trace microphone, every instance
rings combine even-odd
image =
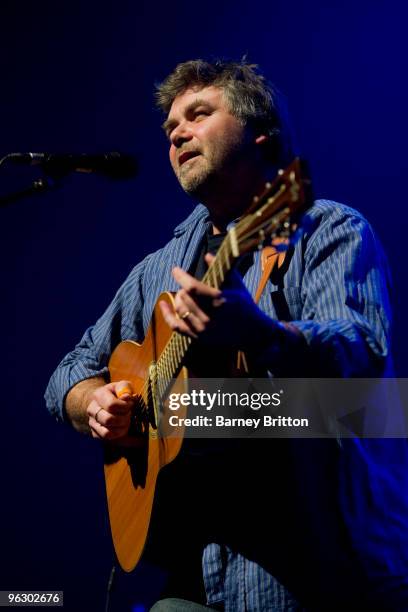
[[[137,162],[133,155],[116,152],[112,152],[97,154],[93,154],[81,153],[77,154],[65,153],[38,153],[29,152],[25,153],[10,153],[3,160],[16,164],[27,165],[37,165],[41,166],[45,174],[55,178],[61,177],[71,172],[98,173],[113,179],[125,179],[134,177],[137,173]]]

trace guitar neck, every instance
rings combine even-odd
[[[184,336],[175,331],[172,334],[166,346],[156,364],[156,372],[159,395],[163,397],[172,380],[177,376],[184,362],[187,353],[194,340],[190,337]],[[234,228],[232,228],[228,233],[221,244],[213,262],[211,263],[202,280],[206,285],[216,288],[221,287],[228,273],[232,268],[240,256]]]
[[[204,275],[202,282],[209,286],[219,289],[221,287],[228,273],[235,264],[240,255],[238,244],[236,239],[235,228],[232,228],[224,239],[220,246],[215,258]]]

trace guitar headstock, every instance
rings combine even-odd
[[[297,158],[285,169],[279,171],[277,176],[272,183],[267,183],[263,192],[254,198],[253,203],[235,227],[234,230],[240,254],[262,247],[266,244],[273,244],[276,239],[281,245],[284,238],[289,243],[289,239],[297,229],[300,216],[312,203],[310,179],[307,174],[305,163]]]

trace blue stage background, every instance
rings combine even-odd
[[[394,354],[399,375],[406,375],[406,314],[408,307],[406,284],[406,187],[408,172],[406,111],[408,107],[406,29],[408,14],[403,2],[335,0],[327,2],[273,0],[269,2],[208,1],[202,5],[183,1],[163,5],[141,1],[35,2],[3,2],[0,11],[1,84],[0,155],[13,151],[128,151],[137,154],[141,168],[137,179],[116,184],[95,175],[72,175],[62,188],[42,196],[26,198],[0,210],[2,288],[1,311],[2,363],[0,554],[0,589],[65,590],[65,610],[103,610],[106,585],[112,563],[112,551],[106,515],[100,450],[93,442],[56,423],[45,411],[43,392],[53,368],[103,310],[134,264],[171,237],[171,228],[189,212],[191,205],[176,183],[167,160],[167,145],[153,101],[153,87],[180,61],[204,56],[247,57],[260,65],[286,95],[301,151],[310,163],[316,196],[339,200],[359,209],[372,223],[388,254],[394,282]],[[162,575],[143,563],[132,576],[119,576],[112,602],[114,610],[142,610],[150,604]],[[0,168],[0,196],[27,185],[39,174],[34,168]]]

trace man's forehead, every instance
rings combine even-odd
[[[223,89],[216,86],[206,86],[196,85],[185,90],[175,97],[169,112],[169,118],[173,115],[183,111],[183,110],[199,100],[214,104],[222,104],[225,102]]]

